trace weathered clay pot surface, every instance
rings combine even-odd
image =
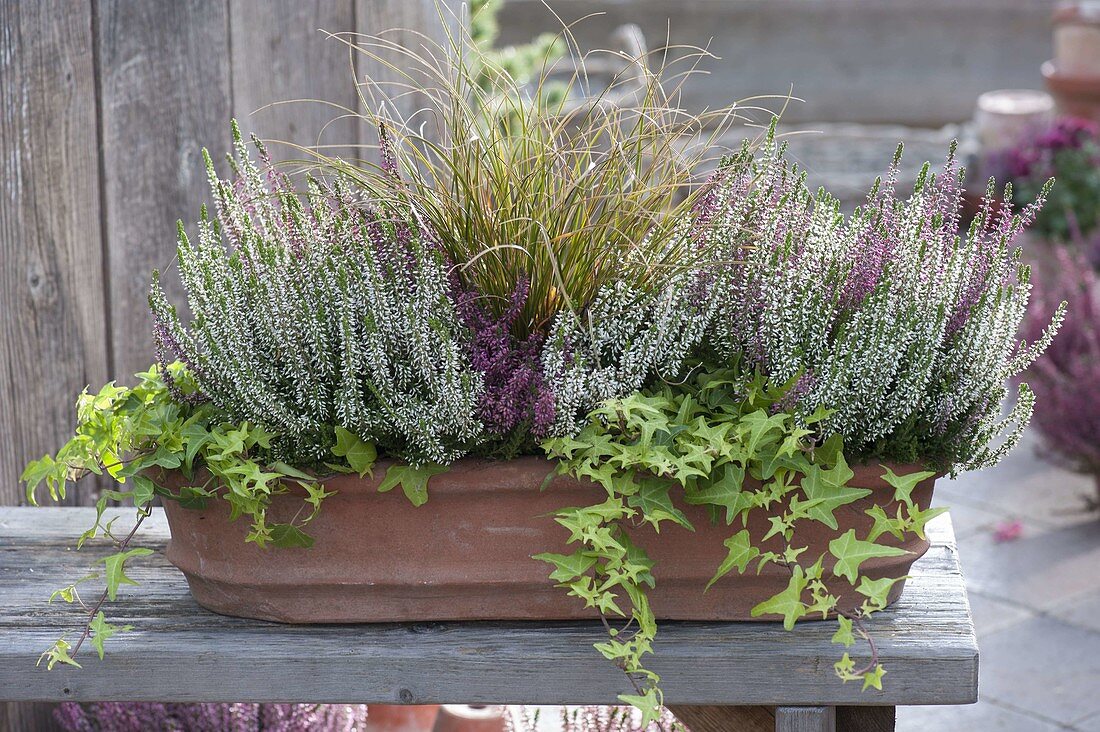
[[[384,494],[376,491],[387,465],[377,465],[373,479],[342,475],[325,483],[334,494],[308,529],[316,541],[311,549],[262,549],[246,541],[247,519],[230,522],[224,502],[214,501],[203,511],[183,508],[173,501],[165,501],[171,532],[167,558],[185,573],[195,599],[206,608],[223,614],[295,623],[317,623],[500,619],[575,619],[595,616],[547,578],[551,567],[530,557],[545,551],[568,553],[567,534],[551,517],[561,507],[588,505],[607,499],[602,488],[562,477],[539,490],[552,465],[541,458],[525,458],[506,462],[461,461],[430,481],[428,503],[415,509],[397,489]],[[727,553],[723,541],[742,527],[713,524],[704,507],[680,506],[697,529],[693,533],[667,522],[658,536],[646,525],[631,534],[655,562],[656,588],[649,593],[657,618],[691,620],[750,620],[750,608],[785,588],[790,576],[785,568],[769,564],[761,574],[732,572],[704,593],[703,589]],[[853,485],[874,489],[874,493],[836,512],[840,531],[806,520],[792,543],[810,546],[805,556],[821,555],[831,539],[853,527],[862,539],[873,522],[863,512],[877,502],[894,516],[893,490],[880,480],[880,466],[854,467]],[[927,551],[928,542],[909,536],[903,544],[886,535],[879,540],[908,549],[910,555],[866,561],[860,570],[870,578],[905,576],[912,563]],[[274,498],[268,522],[288,521],[302,509],[301,496],[292,492]],[[828,585],[854,606],[862,600],[842,578],[831,578]],[[934,478],[917,486],[912,497],[925,509],[931,500]],[[763,511],[756,511],[748,529],[761,538],[770,527]],[[915,466],[894,467],[900,475],[920,469]],[[902,582],[895,584],[891,601],[900,595]],[[767,548],[783,551],[775,537]]]

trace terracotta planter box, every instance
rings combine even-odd
[[[551,518],[557,509],[600,502],[607,496],[598,486],[560,477],[540,492],[540,486],[553,467],[545,459],[525,458],[499,463],[463,460],[429,482],[429,503],[415,509],[398,490],[379,494],[376,489],[387,465],[377,465],[373,480],[341,475],[325,484],[337,494],[328,499],[309,529],[317,541],[310,549],[261,549],[245,542],[248,520],[228,521],[228,508],[219,500],[202,510],[185,509],[173,501],[165,501],[171,532],[167,558],[184,573],[198,603],[221,614],[295,623],[317,623],[510,619],[577,619],[595,616],[547,578],[552,567],[530,557],[540,552],[570,552],[565,543],[568,533]],[[784,568],[769,564],[760,575],[730,573],[704,594],[704,587],[728,552],[722,542],[742,527],[712,524],[704,507],[681,506],[696,528],[694,533],[669,523],[658,536],[647,526],[632,533],[656,563],[657,587],[649,593],[657,618],[691,620],[749,620],[751,607],[785,588],[790,575]],[[794,542],[808,543],[814,556],[825,550],[830,539],[853,527],[862,538],[872,523],[863,511],[878,502],[894,515],[893,490],[880,480],[881,467],[855,467],[854,485],[875,489],[875,493],[837,511],[840,532],[808,520]],[[904,544],[882,537],[911,554],[865,562],[862,569],[871,578],[904,576],[913,562],[927,551],[928,542],[909,536]],[[301,497],[292,493],[275,497],[268,522],[287,521],[301,509]],[[913,497],[925,509],[931,500],[934,478],[916,487]],[[830,586],[856,604],[861,600],[844,579],[832,578]],[[755,536],[762,537],[769,527],[765,516],[759,515],[748,526]],[[894,467],[899,474],[919,470],[916,466]],[[895,585],[891,601],[900,595],[903,582]],[[783,551],[775,538],[768,548]]]

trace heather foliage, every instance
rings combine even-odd
[[[63,703],[55,712],[55,718],[65,732],[352,732],[363,729],[367,714],[367,707],[363,705],[259,704],[249,703],[225,704],[114,702],[78,703]]]
[[[1059,275],[1053,282],[1040,283],[1025,329],[1026,336],[1033,339],[1039,337],[1045,322],[1045,315],[1058,299],[1068,300],[1066,318],[1054,343],[1031,367],[1026,375],[1037,396],[1035,421],[1047,452],[1071,469],[1093,475],[1100,475],[1100,279],[1081,257],[1059,247],[1055,252]]]
[[[587,415],[607,400],[622,398],[655,381],[680,379],[685,359],[698,347],[708,324],[715,313],[716,300],[708,296],[706,275],[696,272],[680,274],[656,292],[639,290],[622,281],[602,289],[596,299],[582,314],[564,309],[556,318],[542,356],[542,367],[553,388],[556,418],[552,435],[568,435],[576,432]]]
[[[731,268],[718,295],[723,301],[709,340],[712,348],[723,358],[742,355],[747,366],[760,370],[777,383],[795,381],[794,393],[784,406],[803,416],[825,406],[834,412],[824,425],[828,432],[842,435],[853,455],[911,461],[926,460],[944,469],[963,470],[992,465],[1014,445],[1031,414],[1033,394],[1022,384],[1011,413],[1003,420],[999,409],[1008,395],[1005,381],[1025,368],[1048,346],[1062,314],[1030,345],[1016,338],[1030,295],[1029,273],[1012,242],[1042,206],[1042,196],[1016,216],[992,212],[992,183],[983,209],[965,234],[958,235],[961,173],[950,156],[943,171],[935,175],[926,164],[908,197],[896,193],[897,159],[885,182],[877,183],[866,204],[848,218],[841,214],[838,202],[826,192],[810,193],[802,173],[783,159],[782,148],[773,141],[760,156],[744,152],[725,161],[695,217],[706,226],[700,235],[717,244],[725,259],[745,263]]]
[[[521,338],[513,335],[513,327],[528,296],[529,286],[524,278],[518,282],[507,309],[502,315],[496,315],[471,291],[460,292],[456,302],[461,321],[470,329],[466,345],[471,366],[482,374],[484,385],[478,404],[478,415],[484,427],[484,444],[478,451],[502,457],[511,457],[519,453],[537,450],[537,439],[549,435],[555,421],[555,398],[539,361],[544,338],[543,333],[535,332]]]
[[[332,428],[341,427],[412,463],[449,462],[462,454],[482,432],[476,409],[482,386],[481,374],[471,367],[461,341],[463,329],[453,303],[445,262],[408,210],[350,205],[350,196],[339,181],[327,185],[311,180],[305,204],[259,148],[264,171],[252,162],[235,124],[235,180],[219,180],[207,158],[216,204],[217,219],[201,218],[198,239],[192,242],[180,226],[178,261],[192,316],[191,324],[183,324],[154,277],[150,304],[156,319],[156,337],[162,364],[177,358],[187,365],[203,394],[232,418],[261,425],[273,433],[272,454],[278,459],[305,466],[325,458],[335,440]]]

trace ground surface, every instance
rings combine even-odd
[[[1050,466],[1036,457],[1039,447],[1031,437],[998,467],[938,484],[936,502],[950,507],[981,650],[978,704],[965,707],[910,707],[898,709],[898,731],[953,730],[1041,732],[1065,729],[1100,732],[1100,518],[1084,508],[1084,497],[1096,495],[1091,481]],[[997,541],[997,528],[1016,520],[1023,526],[1021,535],[1012,541]]]

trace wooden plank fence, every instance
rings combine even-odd
[[[371,143],[372,132],[347,119],[329,125],[320,141],[317,133],[340,113],[321,104],[267,105],[297,99],[320,99],[356,108],[353,74],[378,76],[380,70],[359,62],[354,70],[346,47],[319,31],[372,33],[391,28],[440,29],[435,0],[0,0],[0,457],[0,506],[24,501],[16,479],[27,461],[57,448],[72,428],[74,396],[86,385],[97,387],[110,378],[124,379],[149,365],[153,351],[146,302],[151,269],[165,269],[169,292],[179,298],[179,284],[172,279],[176,219],[193,222],[208,194],[200,150],[206,145],[217,161],[229,144],[229,118],[235,115],[245,132],[302,145]],[[38,705],[0,705],[0,731],[49,730],[49,711]],[[90,503],[94,495],[70,495],[69,503]],[[273,147],[276,156],[297,157],[290,149]]]

